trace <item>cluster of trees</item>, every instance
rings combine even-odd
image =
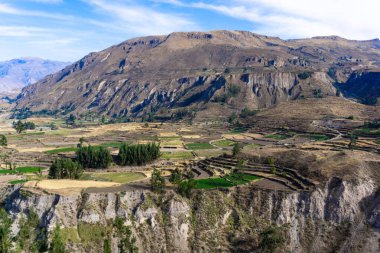
[[[71,114],[70,114],[68,118],[66,120],[66,124],[67,126],[71,126],[75,125],[77,118],[75,115]]]
[[[52,251],[53,240],[49,249],[48,241],[48,235],[46,230],[39,227],[40,221],[38,216],[33,209],[30,209],[26,216],[22,217],[19,222],[19,227],[20,229],[17,235],[12,239],[11,232],[11,227],[13,223],[13,220],[9,218],[8,214],[4,209],[0,209],[0,253],[21,252],[46,252],[49,250],[49,252],[64,253],[64,251]],[[13,246],[12,241],[16,242]]]
[[[190,197],[191,192],[194,187],[196,186],[196,182],[194,179],[194,174],[190,171],[186,172],[185,174],[177,168],[171,173],[171,174],[169,181],[177,186],[177,192],[182,196],[186,197]]]
[[[54,161],[50,167],[48,177],[51,179],[79,179],[83,172],[83,168],[82,167],[79,163],[72,160],[73,159],[65,158],[59,158]]]
[[[142,165],[150,162],[159,158],[160,154],[160,149],[159,144],[154,143],[144,144],[140,144],[130,145],[126,143],[124,143],[119,149],[118,159],[120,164],[121,165],[125,166],[126,165]]]
[[[19,119],[16,123],[15,120],[12,124],[14,129],[18,132],[16,133],[20,133],[26,130],[34,130],[36,127],[34,123],[32,122],[23,122],[20,120]]]
[[[109,150],[107,148],[101,147],[85,146],[81,146],[76,152],[77,159],[78,163],[84,167],[85,168],[92,168],[96,169],[103,168],[108,168],[112,161],[112,157]]]

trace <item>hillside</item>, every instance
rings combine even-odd
[[[16,93],[20,92],[22,88],[38,81],[46,76],[62,69],[70,63],[46,60],[38,58],[21,58],[2,62],[0,62],[0,94],[9,94]]]
[[[246,107],[253,108],[265,108],[284,101],[314,97],[337,96],[336,83],[343,90],[342,94],[354,97],[362,101],[374,100],[373,95],[362,91],[354,80],[359,77],[358,72],[372,72],[380,68],[380,40],[360,41],[353,41],[334,36],[284,41],[278,38],[259,35],[241,31],[213,31],[206,33],[173,33],[166,36],[153,36],[131,39],[97,53],[91,53],[72,65],[23,89],[18,98],[16,109],[35,111],[48,110],[64,114],[71,112],[78,114],[93,112],[107,115],[111,117],[142,117],[148,114],[163,115],[171,114],[170,110],[185,107],[203,111],[211,107],[216,113],[225,111],[226,105],[229,110],[238,111]],[[376,89],[377,83],[366,84]]]

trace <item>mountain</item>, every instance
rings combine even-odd
[[[48,75],[58,71],[62,69],[70,63],[63,62],[46,60],[38,58],[21,58],[2,62],[0,62],[0,93],[5,94],[12,93],[16,93],[20,92],[22,88],[28,85],[36,82]]]
[[[372,73],[380,69],[380,43],[379,39],[364,41],[354,41],[334,36],[316,37],[308,39],[284,40],[243,31],[213,31],[201,32],[174,33],[163,36],[153,36],[131,39],[97,53],[91,53],[80,60],[52,75],[46,77],[38,82],[23,89],[18,98],[16,109],[35,111],[48,110],[60,113],[70,113],[82,114],[93,112],[114,117],[143,117],[148,114],[162,115],[169,114],[179,108],[189,108],[204,112],[212,110],[214,116],[225,116],[228,111],[239,111],[244,108],[266,108],[284,101],[316,97],[343,95],[349,95],[361,100],[369,99],[376,100],[371,93],[363,93],[354,80],[364,75],[356,73]],[[378,82],[368,86],[378,88]],[[337,89],[346,90],[350,92],[338,92]]]

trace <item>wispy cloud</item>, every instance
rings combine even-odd
[[[124,5],[119,2],[115,3],[110,1],[96,0],[88,0],[86,2],[95,7],[102,12],[106,12],[113,15],[114,19],[111,25],[128,31],[143,35],[160,34],[166,34],[174,31],[189,30],[194,30],[199,27],[192,21],[180,15],[161,12],[142,6],[134,4],[129,2],[128,5]]]
[[[0,26],[0,37],[33,37],[40,36],[47,33],[48,31],[49,30],[42,28],[37,27],[17,26]]]
[[[153,0],[151,1],[180,6],[209,10],[234,18],[251,22],[253,31],[266,34],[279,36],[287,38],[302,37],[308,37],[318,35],[339,35],[351,38],[361,39],[379,37],[380,33],[378,27],[380,20],[378,13],[380,6],[380,2],[376,0],[361,0],[359,5],[357,0],[321,0],[317,1],[313,0],[240,0],[196,2],[188,2],[177,0]]]

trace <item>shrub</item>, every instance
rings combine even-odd
[[[50,167],[48,177],[51,179],[77,179],[82,175],[83,171],[82,166],[78,163],[73,161],[73,160],[66,158],[59,158],[54,161]]]
[[[233,84],[231,84],[228,88],[228,95],[231,97],[235,97],[239,94],[241,89],[240,90],[240,86]]]
[[[303,80],[307,79],[311,77],[312,73],[310,72],[305,71],[305,72],[300,73],[299,72],[298,77]]]
[[[313,92],[313,96],[316,98],[323,98],[323,94],[321,89],[314,89]]]
[[[95,147],[91,146],[86,146],[88,147],[80,147],[76,152],[77,157],[77,161],[85,168],[96,168],[94,169],[103,168],[108,168],[112,161],[112,157],[109,150],[106,148],[99,146]]]
[[[7,139],[5,135],[1,134],[0,135],[0,146],[7,146]]]
[[[158,193],[162,192],[162,191],[165,186],[165,179],[162,177],[161,172],[160,170],[154,169],[150,180],[151,186],[152,191],[154,192],[158,192]]]
[[[259,246],[261,248],[262,252],[271,252],[269,253],[275,252],[276,249],[285,243],[286,240],[284,238],[284,232],[282,228],[277,226],[270,226],[260,233],[260,238],[261,238]]]
[[[186,180],[182,180],[182,181],[178,183],[178,189],[177,187],[178,192],[181,196],[189,198],[191,194],[192,189],[195,188],[195,187],[197,183],[194,179],[188,179]]]
[[[159,145],[155,143],[143,144],[129,145],[125,143],[124,144],[120,146],[119,151],[118,158],[120,165],[126,166],[127,165],[142,165],[150,162],[155,160],[159,157],[160,153],[160,149]]]
[[[246,118],[250,116],[254,116],[256,115],[258,111],[256,110],[251,110],[247,108],[244,108],[241,112],[239,116],[241,117],[239,118]]]
[[[241,147],[239,143],[235,143],[233,147],[233,148],[232,152],[234,157],[238,155],[241,151]]]

